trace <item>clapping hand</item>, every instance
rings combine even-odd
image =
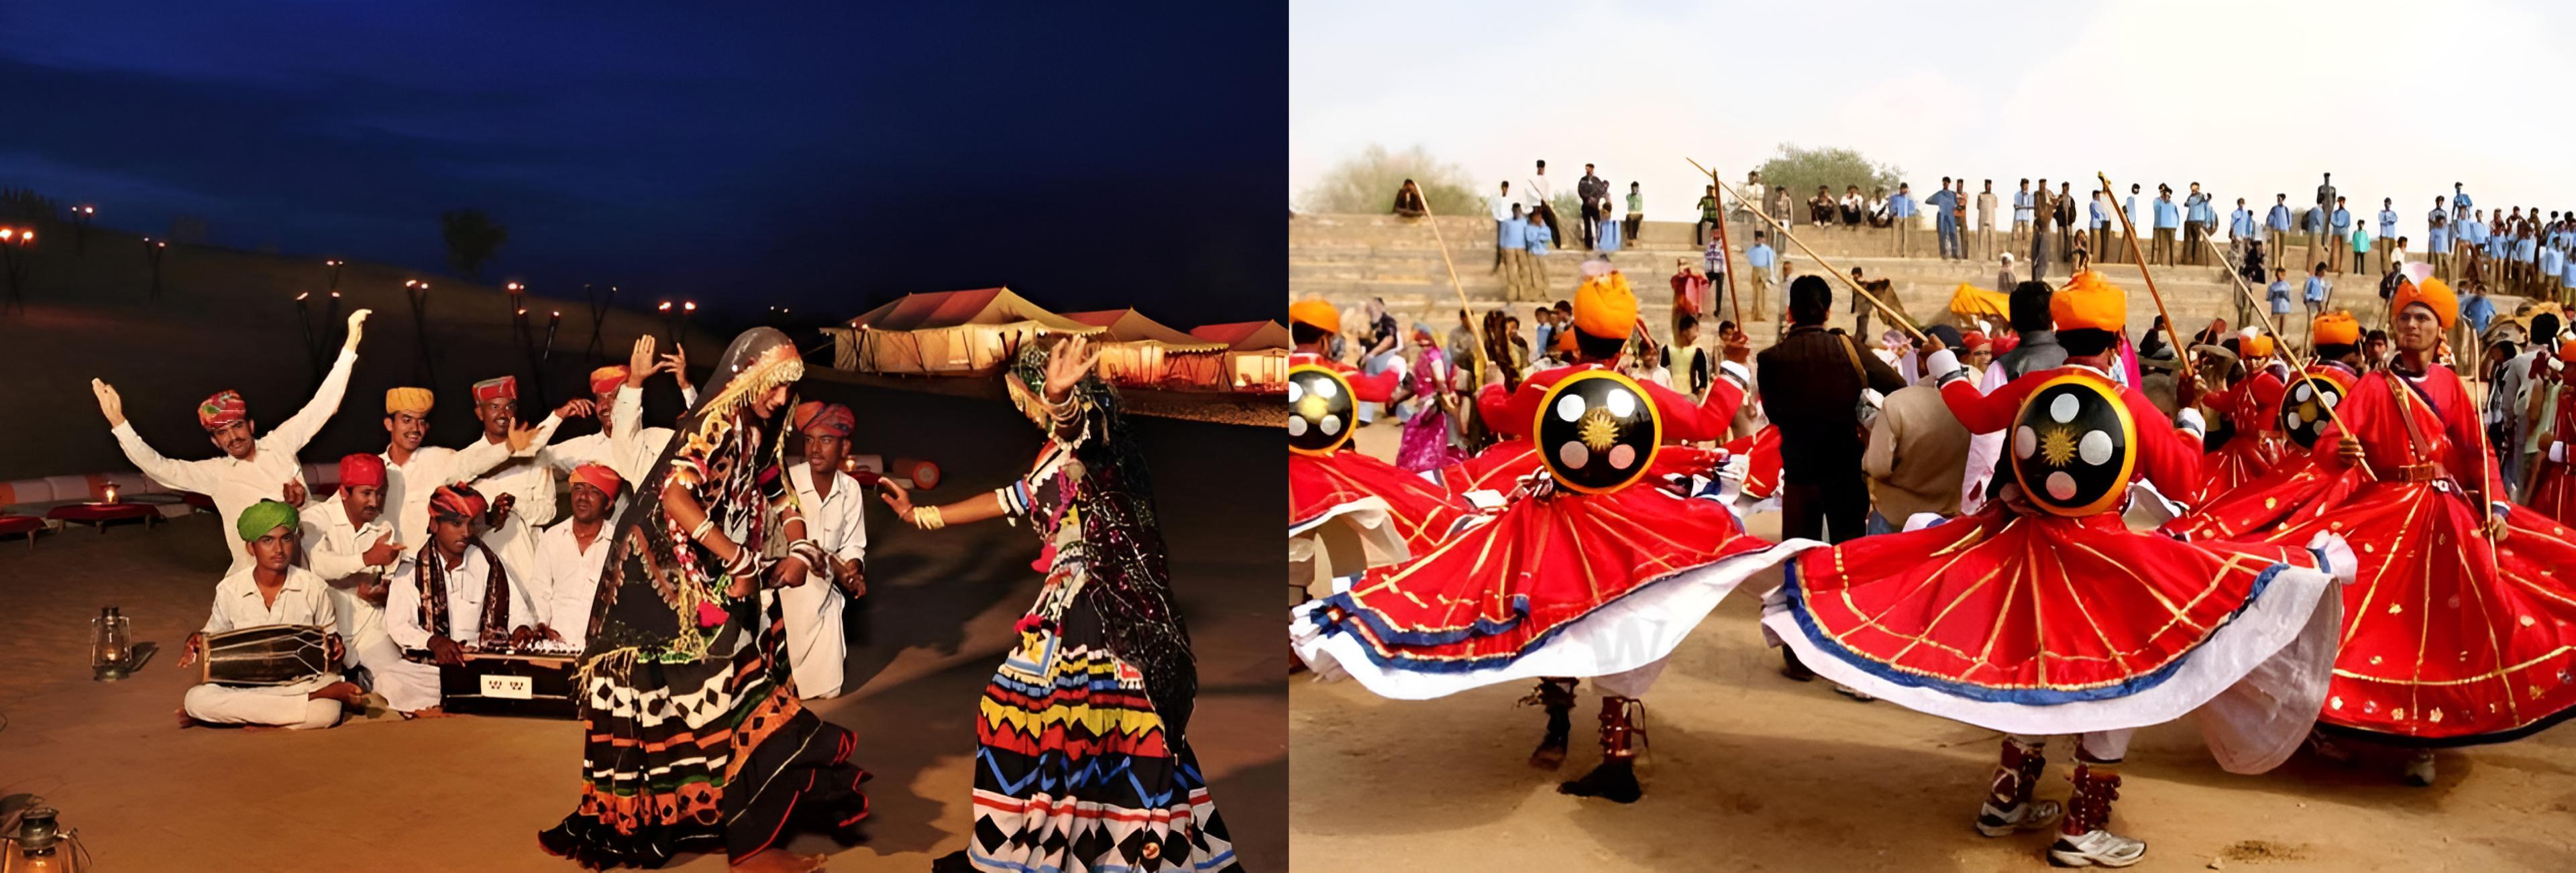
[[[646,379],[657,370],[655,351],[656,345],[655,339],[650,333],[638,337],[632,347],[629,360],[626,386],[630,388],[640,388]]]
[[[362,333],[362,324],[371,313],[371,310],[362,308],[351,313],[348,318],[346,336],[344,342],[344,351],[355,351],[359,344]]]
[[[568,401],[556,410],[555,415],[560,418],[588,417],[596,414],[596,408],[594,402],[587,398],[578,398]]]
[[[1047,362],[1044,389],[1050,403],[1061,403],[1081,380],[1091,372],[1098,359],[1098,351],[1093,349],[1087,336],[1075,336],[1057,345]]]

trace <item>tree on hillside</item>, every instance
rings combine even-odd
[[[60,204],[27,188],[0,188],[0,219],[28,221],[44,221],[56,219]]]
[[[480,282],[482,267],[490,261],[498,249],[508,239],[508,230],[477,209],[462,209],[443,213],[440,218],[450,266],[459,276]]]
[[[1298,204],[1302,210],[1315,213],[1363,214],[1389,213],[1403,181],[1411,178],[1422,190],[1428,205],[1436,215],[1487,215],[1482,192],[1471,181],[1471,177],[1456,165],[1439,162],[1419,145],[1401,152],[1392,152],[1374,143],[1355,156],[1346,159],[1325,173],[1318,183],[1301,194]]]
[[[1759,167],[1764,184],[1775,187],[1784,186],[1801,202],[1812,196],[1817,186],[1825,184],[1838,199],[1847,185],[1858,185],[1865,197],[1881,186],[1893,193],[1902,178],[1902,170],[1894,166],[1872,162],[1856,150],[1841,148],[1806,148],[1784,143],[1779,146],[1778,153]],[[1726,178],[1729,185],[1741,184],[1741,178]]]

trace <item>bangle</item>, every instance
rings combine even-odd
[[[935,530],[945,526],[944,518],[939,508],[935,506],[919,506],[912,510],[910,521],[917,529],[928,530]]]
[[[703,542],[708,534],[714,527],[714,522],[710,514],[689,532],[689,538],[693,541]]]

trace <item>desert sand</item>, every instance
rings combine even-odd
[[[46,536],[33,549],[12,540],[0,557],[0,795],[33,792],[57,806],[105,871],[574,870],[539,851],[533,835],[571,811],[577,789],[578,729],[572,721],[479,716],[404,722],[377,711],[321,732],[178,728],[173,713],[191,677],[174,668],[176,643],[205,620],[208,593],[225,561],[212,545],[215,517],[199,513],[150,530],[132,524]],[[831,853],[830,870],[923,871],[936,856],[964,847],[969,824],[974,702],[1038,585],[1034,539],[1023,529],[995,523],[925,534],[899,525],[882,506],[870,510],[870,594],[849,611],[851,692],[813,708],[859,735],[854,761],[872,773],[867,841],[847,848],[812,835],[788,843],[793,851]],[[1155,475],[1179,596],[1195,637],[1202,691],[1190,734],[1247,869],[1285,869],[1286,710],[1276,588],[1284,560],[1263,513],[1276,513],[1284,487],[1274,430],[1141,418],[1137,428]],[[948,501],[1006,482],[1036,449],[1036,433],[1007,406],[952,397],[815,383],[805,393],[851,403],[860,411],[859,450],[939,460],[948,479],[931,497]],[[96,683],[87,674],[89,618],[111,603],[133,618],[138,636],[166,649],[130,680]],[[673,869],[722,870],[723,858],[699,856]],[[63,438],[105,438],[84,428]]]
[[[1580,693],[1572,754],[1559,772],[1535,770],[1524,761],[1545,722],[1539,709],[1515,707],[1526,685],[1494,686],[1429,702],[1384,701],[1352,682],[1293,681],[1290,694],[1292,852],[1299,870],[2044,871],[2045,833],[1986,839],[1969,826],[2001,740],[1997,732],[1840,696],[1826,683],[1785,680],[1757,624],[1760,594],[1779,583],[1776,570],[1737,589],[1679,650],[1647,701],[1643,800],[1633,806],[1559,795],[1555,783],[1581,775],[1600,759],[1592,722],[1599,697],[1587,682]],[[2240,777],[2218,769],[2189,725],[2168,724],[2139,732],[2129,756],[2113,826],[2151,847],[2137,870],[2392,871],[2536,871],[2576,869],[2576,731],[2562,728],[2514,743],[2439,753],[2439,781],[2428,789],[2402,786],[2393,759],[2346,767],[2302,753],[2270,774]],[[2039,796],[2064,799],[2067,745],[2059,740]],[[1397,431],[1385,423],[1362,431],[1364,449],[1391,458]],[[1755,534],[1775,537],[1776,512],[1750,519]]]

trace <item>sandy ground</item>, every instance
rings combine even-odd
[[[1353,683],[1293,682],[1290,693],[1292,851],[1300,870],[1545,870],[1946,871],[2045,870],[2043,834],[1984,839],[1969,826],[2000,738],[1992,731],[1839,696],[1827,684],[1786,681],[1758,629],[1759,594],[1778,583],[1776,572],[1743,585],[1679,650],[1648,700],[1644,800],[1631,806],[1559,795],[1554,787],[1600,760],[1591,729],[1598,693],[1583,686],[1573,753],[1560,772],[1538,771],[1524,763],[1545,722],[1539,710],[1514,706],[1526,686],[1495,686],[1425,703],[1382,700]],[[2259,869],[2269,871],[2567,870],[2576,867],[2576,731],[2556,730],[2516,743],[2440,753],[2437,785],[2410,789],[2395,781],[2395,762],[2353,768],[2301,755],[2268,775],[2238,777],[2218,769],[2187,724],[2142,730],[2134,742],[2115,819],[2121,832],[2149,842],[2150,854],[2137,870]],[[2059,740],[2040,796],[2063,799],[2068,748]],[[1391,456],[1395,429],[1384,424],[1361,432],[1364,449]],[[1777,515],[1754,517],[1755,533],[1776,535]]]
[[[215,518],[200,513],[148,531],[132,524],[46,537],[32,550],[12,540],[0,556],[0,795],[34,791],[58,806],[105,870],[275,871],[373,869],[572,870],[538,850],[532,836],[570,811],[577,792],[578,729],[573,722],[473,716],[407,723],[377,715],[320,732],[178,729],[172,714],[190,678],[173,668],[176,642],[202,623],[223,558],[211,549]],[[1022,529],[993,523],[926,534],[900,527],[880,506],[871,511],[871,594],[850,611],[852,693],[815,705],[821,715],[858,733],[855,761],[873,773],[868,840],[847,849],[811,835],[789,844],[795,851],[832,853],[831,870],[925,871],[931,858],[963,847],[970,818],[973,703],[1037,585],[1034,540]],[[1276,431],[1157,419],[1137,426],[1154,471],[1178,589],[1196,641],[1202,691],[1190,732],[1247,869],[1286,868],[1286,662],[1276,589],[1284,561],[1270,524],[1255,523],[1282,502]],[[1035,431],[999,403],[818,384],[807,393],[860,403],[860,450],[940,460],[951,483],[932,496],[948,501],[1004,482],[1036,449]],[[171,646],[131,680],[93,683],[86,668],[89,618],[113,603],[134,619],[138,638]],[[722,870],[721,857],[694,857],[675,869]]]

